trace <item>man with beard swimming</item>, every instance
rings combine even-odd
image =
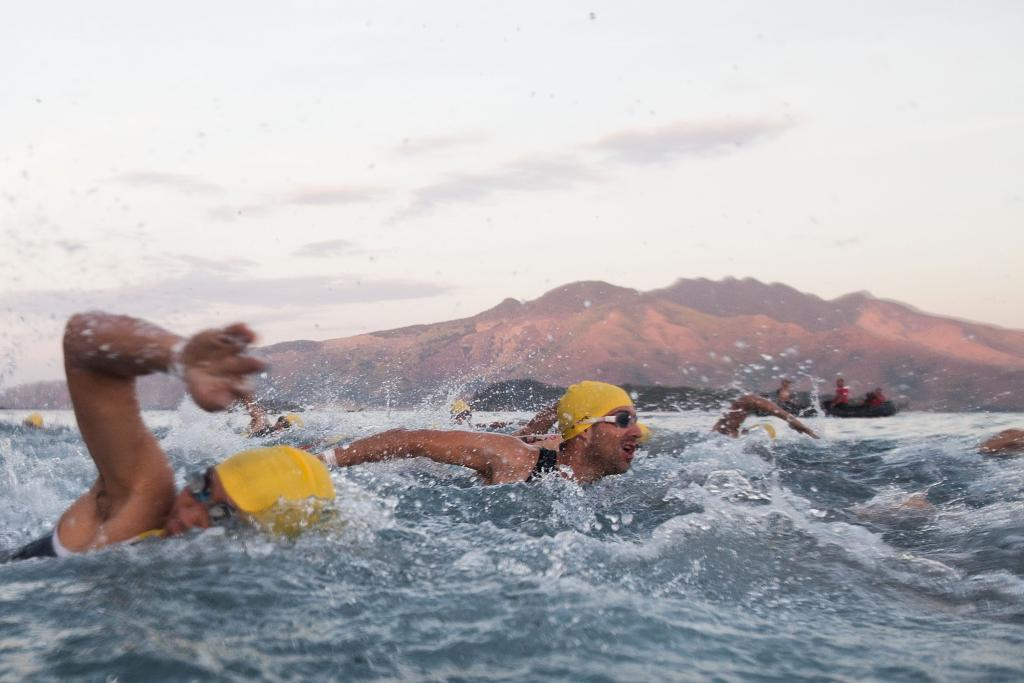
[[[251,394],[246,377],[264,368],[263,362],[245,353],[256,335],[243,323],[204,331],[185,339],[142,320],[97,312],[74,315],[66,325],[63,342],[67,386],[82,437],[98,472],[92,487],[68,507],[49,534],[0,559],[11,560],[71,555],[152,536],[172,536],[222,523],[231,518],[255,523],[274,532],[293,533],[317,519],[322,504],[334,499],[334,487],[326,468],[310,454],[287,446],[247,450],[190,477],[182,492],[175,494],[174,473],[156,438],[144,424],[136,394],[135,378],[160,371],[179,377],[197,405],[207,411],[218,411]]]
[[[487,485],[529,481],[550,472],[556,471],[580,483],[591,483],[609,475],[622,474],[629,469],[643,434],[632,400],[621,387],[597,381],[583,381],[568,388],[555,407],[561,440],[556,449],[528,443],[514,435],[460,431],[394,429],[327,450],[318,456],[330,467],[347,467],[364,463],[404,458],[423,457],[442,463],[462,466],[474,470]]]

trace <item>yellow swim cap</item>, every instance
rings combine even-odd
[[[773,441],[776,437],[776,431],[773,425],[767,422],[752,425],[749,431],[752,431],[759,428],[764,430]]]
[[[43,417],[38,412],[34,412],[28,416],[24,419],[22,424],[25,426],[29,426],[35,428],[42,428],[44,423]]]
[[[652,435],[652,429],[645,424],[638,422],[637,425],[641,432],[639,442],[642,443],[649,441]]]
[[[237,507],[269,530],[277,533],[294,534],[318,519],[322,502],[333,500],[335,493],[334,486],[325,465],[309,453],[289,446],[281,445],[273,447],[253,449],[235,454],[214,468],[225,490]]]
[[[468,403],[461,399],[457,399],[450,407],[450,414],[455,415],[461,414],[467,412],[471,412],[471,408]]]
[[[289,424],[292,426],[304,427],[304,422],[302,417],[294,413],[289,413],[283,416]]]
[[[589,424],[578,424],[582,420],[600,417],[617,407],[624,406],[633,406],[633,402],[627,393],[619,387],[599,381],[583,381],[569,387],[558,402],[557,411],[559,429],[565,441],[577,436],[593,425]]]

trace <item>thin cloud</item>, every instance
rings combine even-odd
[[[217,185],[189,175],[149,171],[142,171],[123,174],[115,177],[115,181],[125,184],[138,187],[151,187],[171,189],[187,194],[196,195],[207,195],[223,193],[223,188]]]
[[[557,157],[529,159],[507,164],[493,172],[485,173],[456,175],[438,183],[420,188],[415,192],[414,201],[404,215],[408,216],[421,214],[444,204],[478,203],[497,193],[506,192],[538,192],[569,189],[598,180],[600,176],[580,160],[571,157],[561,156]]]
[[[207,212],[208,217],[213,220],[224,222],[231,222],[243,218],[255,218],[265,216],[271,214],[275,211],[275,207],[268,205],[263,205],[254,204],[242,206],[220,206],[211,208]]]
[[[683,122],[651,130],[631,130],[612,134],[587,147],[607,155],[609,160],[627,164],[667,164],[683,158],[699,158],[733,152],[765,139],[779,135],[793,126],[792,122],[779,119],[716,120],[700,123]]]
[[[426,213],[443,205],[480,203],[493,195],[504,192],[540,192],[564,190],[603,180],[603,176],[594,169],[612,162],[634,165],[667,164],[684,158],[698,158],[729,153],[782,133],[795,124],[790,120],[764,118],[724,120],[694,123],[685,122],[648,130],[632,130],[613,133],[594,143],[577,146],[573,153],[534,158],[506,164],[493,171],[487,172],[455,174],[439,182],[415,189],[411,206],[396,218],[408,218]],[[594,153],[604,158],[595,162]]]
[[[395,148],[394,152],[400,155],[413,156],[426,154],[454,147],[478,144],[486,139],[481,135],[475,134],[440,136],[416,138],[404,138],[399,146]]]
[[[399,278],[374,280],[351,277],[308,276],[273,279],[241,276],[233,266],[226,274],[216,271],[208,264],[202,264],[184,274],[144,283],[135,283],[114,288],[76,291],[56,290],[22,291],[0,295],[0,307],[14,313],[38,315],[41,310],[50,316],[65,316],[83,309],[106,309],[153,317],[175,313],[232,308],[251,310],[280,309],[290,307],[305,309],[343,304],[420,299],[433,297],[451,291],[450,285]]]
[[[166,261],[188,264],[191,273],[204,273],[217,274],[223,276],[229,273],[234,274],[242,274],[248,269],[257,265],[254,261],[248,259],[232,258],[216,260],[189,254],[170,254],[165,257]]]
[[[313,257],[317,258],[328,257],[335,257],[343,255],[352,255],[364,252],[356,243],[346,240],[332,240],[310,243],[306,244],[292,252],[293,257]]]
[[[865,240],[861,237],[850,237],[848,238],[841,239],[833,241],[833,246],[840,248],[845,248],[853,246],[858,246],[865,243]]]
[[[263,202],[237,206],[218,206],[209,210],[208,215],[211,219],[225,222],[229,222],[244,218],[260,217],[269,215],[287,206],[336,206],[373,201],[381,195],[381,191],[376,188],[337,186],[335,187],[299,188]]]
[[[348,187],[324,187],[295,190],[280,200],[278,204],[287,205],[328,206],[349,204],[370,201],[377,197],[378,191],[370,188]]]

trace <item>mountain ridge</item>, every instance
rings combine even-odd
[[[444,400],[501,380],[532,380],[561,387],[586,378],[636,385],[763,390],[773,388],[782,376],[792,377],[806,390],[814,382],[827,394],[836,375],[842,372],[857,394],[880,384],[921,410],[1024,410],[1024,332],[925,313],[905,304],[858,291],[828,300],[781,283],[764,283],[752,278],[715,280],[681,278],[665,288],[642,291],[595,280],[566,283],[526,302],[510,298],[469,317],[319,341],[295,340],[256,349],[273,367],[271,379],[260,384],[260,393],[306,404],[410,405]],[[175,393],[154,377],[140,385],[140,398],[169,408]],[[0,395],[0,405],[27,400],[33,389],[18,386]]]

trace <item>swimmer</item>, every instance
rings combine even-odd
[[[1004,455],[1016,452],[1024,452],[1024,430],[1020,429],[1007,429],[988,439],[979,446],[979,452],[988,455]]]
[[[933,519],[937,511],[935,507],[927,498],[927,490],[913,493],[891,492],[880,494],[870,501],[852,506],[851,510],[858,519],[872,523],[895,526],[926,523]]]
[[[341,467],[400,458],[423,457],[442,463],[458,465],[474,470],[487,485],[528,481],[554,470],[580,483],[591,483],[609,475],[621,474],[629,470],[642,435],[635,408],[628,394],[619,387],[601,382],[585,381],[569,387],[559,401],[556,410],[560,441],[556,449],[528,443],[513,435],[451,430],[391,430],[324,451],[319,457],[330,466]]]
[[[459,425],[466,425],[472,427],[472,408],[465,400],[458,399],[450,406],[450,418],[453,423]],[[489,431],[498,430],[506,427],[511,423],[502,421],[494,421],[486,425],[476,425],[480,428]]]
[[[451,421],[455,424],[461,424],[470,422],[472,418],[472,411],[468,403],[462,399],[458,399],[451,405],[450,410]]]
[[[730,407],[714,425],[711,430],[732,437],[738,437],[741,432],[741,425],[747,417],[760,411],[784,420],[791,429],[800,433],[806,434],[815,439],[819,438],[815,432],[801,422],[794,416],[771,401],[759,396],[748,394],[733,401]]]
[[[22,422],[22,426],[33,429],[42,429],[44,425],[44,421],[42,416],[39,412],[34,412],[27,416]]]
[[[267,412],[253,400],[247,399],[244,404],[248,411],[251,418],[250,422],[246,429],[246,435],[250,437],[262,437],[287,430],[294,426],[302,426],[302,419],[296,414],[281,415],[272,425],[269,421]]]
[[[309,499],[332,500],[335,492],[326,468],[310,454],[285,446],[252,450],[234,455],[218,465],[189,477],[186,487],[176,495],[173,470],[159,443],[144,423],[136,395],[135,377],[164,371],[181,379],[196,405],[207,411],[225,410],[235,399],[249,397],[248,375],[261,371],[265,364],[245,352],[256,335],[244,324],[203,331],[185,339],[144,321],[122,316],[94,312],[72,316],[66,326],[63,342],[66,381],[80,432],[98,471],[95,483],[63,513],[52,532],[4,558],[9,559],[71,555],[151,536],[172,536],[218,524],[232,517],[273,527],[284,518],[274,516],[280,500],[308,503]],[[304,505],[302,510],[288,510],[290,522],[300,526],[316,513],[316,505]]]

